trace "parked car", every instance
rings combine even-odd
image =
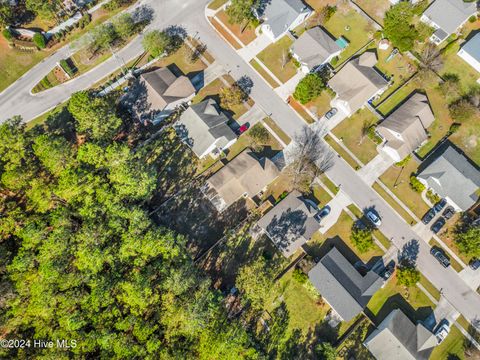
[[[242,134],[243,133],[248,130],[249,126],[249,123],[246,123],[242,125],[236,130],[236,133],[238,136]]]
[[[443,217],[439,217],[431,227],[431,231],[436,234],[438,233],[445,224],[446,222],[444,218]]]
[[[455,214],[455,211],[453,207],[451,206],[447,206],[447,207],[442,214],[443,217],[448,220],[449,219]]]
[[[437,343],[439,344],[445,340],[445,339],[448,335],[450,331],[450,323],[447,321],[449,320],[444,319],[440,324],[440,325],[435,332],[436,340],[437,338]]]
[[[430,251],[430,252],[440,263],[440,264],[446,268],[449,266],[450,266],[450,261],[448,257],[438,248],[434,247],[432,247]]]
[[[378,227],[379,226],[382,224],[380,217],[372,210],[368,210],[370,211],[367,211],[366,216],[374,225]]]
[[[434,208],[437,213],[438,213],[444,208],[447,203],[446,199],[442,198],[437,204],[435,204]]]
[[[422,221],[425,224],[427,224],[435,217],[436,213],[436,212],[434,208],[430,208],[427,213],[423,216]]]
[[[328,120],[332,118],[338,111],[337,108],[332,108],[325,114],[325,118]]]
[[[471,260],[469,265],[472,270],[476,270],[480,268],[480,259],[477,259],[475,258]]]
[[[320,222],[320,220],[324,218],[329,214],[331,210],[330,205],[329,207],[328,205],[324,207],[316,214],[314,216],[315,219]]]
[[[386,280],[390,278],[394,272],[395,270],[395,262],[392,260],[385,268],[382,274],[382,277]]]

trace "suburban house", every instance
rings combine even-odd
[[[367,101],[380,94],[387,88],[388,82],[374,67],[377,62],[377,57],[375,52],[367,51],[358,57],[350,61],[329,80],[329,85],[337,95],[331,102],[332,107],[335,107],[348,115],[352,114],[364,106]]]
[[[296,39],[291,48],[292,55],[301,65],[301,69],[304,73],[308,73],[317,66],[330,62],[332,58],[339,55],[342,49],[338,43],[325,30],[318,26],[305,31],[298,39]]]
[[[140,119],[147,119],[156,122],[169,115],[173,109],[179,105],[190,100],[195,94],[195,88],[187,77],[182,75],[178,77],[172,73],[170,69],[164,67],[156,70],[141,74],[139,78],[141,93],[134,106],[135,111]]]
[[[415,324],[399,309],[394,309],[368,337],[363,344],[372,354],[378,360],[389,360],[393,359],[400,360],[428,360],[434,348],[437,344],[437,340],[433,333],[420,323]]]
[[[265,3],[265,8],[257,11],[257,17],[263,21],[261,27],[262,33],[266,34],[272,41],[276,41],[284,35],[290,30],[296,28],[312,14],[313,10],[301,0],[273,0]]]
[[[429,138],[426,130],[434,121],[434,115],[430,107],[428,99],[426,96],[420,93],[415,93],[405,102],[378,125],[376,129],[378,133],[385,141],[383,149],[394,161],[398,162],[415,150]]]
[[[431,155],[435,157],[433,161],[420,171],[417,177],[426,187],[432,189],[435,193],[444,198],[458,211],[466,211],[476,203],[479,199],[480,175],[480,171],[471,163],[469,159],[455,149],[450,145]]]
[[[362,276],[357,270],[339,251],[336,247],[333,247],[318,263],[315,267],[311,269],[308,275],[311,282],[331,308],[345,321],[351,320],[363,310],[371,298],[375,293],[383,284],[383,280],[379,275],[372,271],[368,271],[366,275]]]
[[[237,137],[233,130],[227,125],[228,120],[227,116],[223,113],[214,99],[208,99],[191,106],[184,111],[175,126],[176,132],[180,137],[192,150],[196,154],[198,158],[202,158],[208,155],[217,156],[224,150],[230,147],[237,139]]]
[[[267,185],[271,183],[279,174],[279,170],[273,162],[267,158],[258,158],[255,154],[248,150],[244,150],[225,166],[208,179],[204,188],[204,192],[219,212],[223,211],[242,197],[252,198],[266,189]]]
[[[472,67],[477,71],[480,72],[480,32],[477,33],[470,39],[464,43],[457,54],[464,60]]]
[[[313,217],[318,211],[318,207],[311,201],[305,198],[297,191],[293,191],[282,200],[271,210],[259,220],[258,225],[267,235],[287,259],[293,254],[304,244],[311,239],[312,235],[320,229],[320,223]]]
[[[421,21],[427,24],[435,29],[434,33],[431,35],[430,40],[434,43],[438,45],[452,34],[456,32],[471,16],[476,14],[477,10],[476,1],[468,2],[461,0],[436,0],[422,13]]]

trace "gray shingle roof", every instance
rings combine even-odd
[[[463,50],[476,60],[480,62],[480,33],[477,33],[469,40],[462,46],[462,50]]]
[[[434,22],[444,31],[449,35],[455,32],[459,26],[463,23],[472,15],[476,14],[476,2],[465,2],[462,0],[436,0],[425,10],[424,15],[425,15]]]
[[[308,274],[311,282],[320,293],[321,295],[344,321],[349,321],[361,312],[375,292],[383,285],[383,279],[371,270],[363,277],[344,256],[334,247],[333,247]]]
[[[273,34],[277,37],[287,30],[293,22],[304,10],[307,6],[300,0],[270,0],[265,9],[264,14],[265,19],[265,23],[269,25]]]
[[[193,151],[199,156],[205,152],[211,145],[217,141],[218,147],[224,146],[230,141],[236,138],[236,136],[232,129],[227,125],[228,119],[216,102],[212,99],[207,99],[197,104],[190,106],[181,116],[176,125],[177,132],[183,133],[179,135],[186,139]]]
[[[451,200],[464,211],[468,209],[475,204],[479,197],[476,193],[480,186],[480,172],[471,164],[467,158],[451,146],[449,146],[439,154],[434,152],[433,156],[437,156],[436,159],[418,174],[418,178],[422,179],[438,194],[443,197],[447,197]]]
[[[421,324],[415,325],[400,309],[395,309],[385,318],[379,326],[366,340],[364,344],[377,360],[427,360],[430,356],[436,343],[435,336]]]
[[[258,225],[265,230],[270,238],[283,254],[286,258],[290,256],[307,241],[311,238],[314,233],[320,228],[320,224],[312,217],[317,213],[318,209],[313,207],[309,202],[305,201],[304,197],[297,191],[293,191],[284,199],[258,221]]]
[[[301,62],[305,63],[310,69],[317,65],[322,64],[327,58],[342,49],[327,32],[320,27],[317,26],[306,31],[292,44],[292,51],[299,57]]]

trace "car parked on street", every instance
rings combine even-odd
[[[438,248],[436,247],[432,247],[430,251],[430,252],[440,263],[440,264],[446,268],[450,266],[450,261],[448,257]]]
[[[368,210],[366,213],[366,217],[376,226],[378,227],[379,226],[382,224],[380,217],[372,210]]]
[[[422,221],[425,224],[427,224],[435,217],[436,213],[436,212],[434,208],[430,208],[427,213],[423,216]]]
[[[455,211],[453,207],[451,206],[447,206],[447,207],[442,214],[443,217],[448,220],[449,219],[455,214]]]
[[[431,227],[431,231],[436,234],[440,231],[443,226],[445,225],[446,221],[443,217],[439,217]]]
[[[439,344],[445,340],[445,339],[448,335],[450,331],[450,324],[448,320],[445,319],[440,322],[440,325],[435,332],[436,340],[437,338],[437,343]]]
[[[337,108],[332,108],[325,114],[325,118],[328,120],[330,119],[334,116],[335,116],[338,111]]]
[[[442,198],[439,202],[435,204],[434,208],[437,213],[438,213],[444,208],[447,203],[446,199]]]

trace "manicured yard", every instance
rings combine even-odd
[[[367,13],[380,24],[383,24],[383,20],[386,12],[387,12],[391,5],[390,1],[386,0],[356,0],[356,3]]]
[[[168,66],[176,67],[185,75],[193,73],[199,72],[207,68],[207,65],[202,62],[202,60],[198,59],[194,62],[190,62],[189,59],[192,50],[187,49],[187,45],[185,44],[176,51],[176,52],[166,57],[160,59],[153,64],[153,66],[163,67]]]
[[[257,58],[265,64],[268,68],[278,79],[284,83],[287,81],[297,73],[297,68],[290,57],[284,66],[282,66],[282,60],[284,56],[289,56],[289,49],[293,42],[288,36],[285,36],[276,42],[270,45],[258,54]]]
[[[434,297],[437,301],[439,301],[441,296],[440,291],[425,277],[422,273],[421,276],[419,283],[426,289],[428,293]]]
[[[315,120],[309,114],[302,105],[298,102],[291,96],[288,102],[291,107],[308,123],[310,124],[314,122]]]
[[[318,184],[314,184],[312,189],[313,195],[317,200],[319,203],[319,207],[322,207],[326,205],[332,198],[328,192],[321,186]]]
[[[274,120],[268,117],[264,119],[263,120],[267,125],[284,143],[288,145],[289,144],[291,140],[289,136],[278,126]]]
[[[422,199],[421,194],[412,189],[409,184],[411,174],[417,172],[418,165],[414,159],[411,159],[403,168],[392,165],[379,179],[415,214],[418,218],[422,218],[424,214],[428,211],[429,205]]]
[[[330,103],[333,97],[331,92],[329,91],[323,91],[320,96],[319,96],[305,105],[312,113],[316,114],[319,118],[321,117],[331,108]]]
[[[413,225],[417,222],[412,218],[409,213],[402,208],[396,201],[396,200],[389,195],[376,181],[372,186],[372,187],[390,206],[409,224]]]
[[[343,121],[333,129],[333,132],[336,137],[342,140],[346,147],[355,154],[355,155],[363,164],[367,164],[371,160],[378,154],[376,149],[377,145],[365,134],[362,134],[362,130],[366,125],[369,126],[377,123],[378,119],[369,109],[365,108],[358,111]]]
[[[397,90],[386,98],[382,96],[377,103],[377,110],[384,116],[386,116],[395,109],[398,105],[402,101],[417,89],[421,88],[420,81],[419,83],[418,78],[414,78],[406,84]]]
[[[406,289],[404,286],[397,284],[396,274],[394,274],[383,288],[377,291],[368,303],[367,308],[375,318],[375,322],[378,324],[394,309],[399,308],[405,313],[413,319],[418,320],[424,320],[433,310],[435,306],[425,294],[416,286],[411,287]]]
[[[468,120],[463,122],[459,130],[454,134],[450,136],[450,140],[463,150],[470,159],[480,166],[480,123],[479,118],[473,117]]]
[[[231,34],[226,31],[219,21],[214,18],[210,17],[209,20],[211,23],[220,34],[237,50],[242,48],[241,44],[240,44],[235,40]]]
[[[319,178],[322,183],[334,194],[336,195],[338,193],[339,189],[325,174],[322,174]]]
[[[338,6],[338,8],[336,12],[325,25],[325,27],[334,37],[338,38],[342,36],[350,43],[342,52],[339,56],[339,61],[335,64],[338,66],[349,58],[361,48],[366,45],[371,38],[374,31],[373,26],[363,17],[348,5],[344,4]]]
[[[250,63],[255,70],[274,88],[278,87],[280,84],[274,79],[270,75],[255,59],[251,59]]]
[[[225,11],[222,10],[216,14],[216,16],[245,46],[251,42],[256,38],[255,30],[252,26],[245,27],[242,23],[242,25],[230,23],[229,18]]]
[[[356,170],[360,168],[360,165],[350,156],[348,152],[343,149],[330,135],[326,135],[324,139],[331,146],[335,152],[339,154],[352,168]]]
[[[374,229],[373,232],[374,237],[387,249],[389,249],[391,245],[391,244],[388,238],[378,229]],[[362,211],[354,204],[353,203],[347,206],[347,207],[358,219],[362,219],[363,222],[366,222],[370,220],[364,219],[364,215]]]
[[[458,359],[464,359],[464,352],[466,339],[460,331],[456,326],[451,326],[450,332],[446,339],[438,346],[434,349],[430,357],[430,360]]]

